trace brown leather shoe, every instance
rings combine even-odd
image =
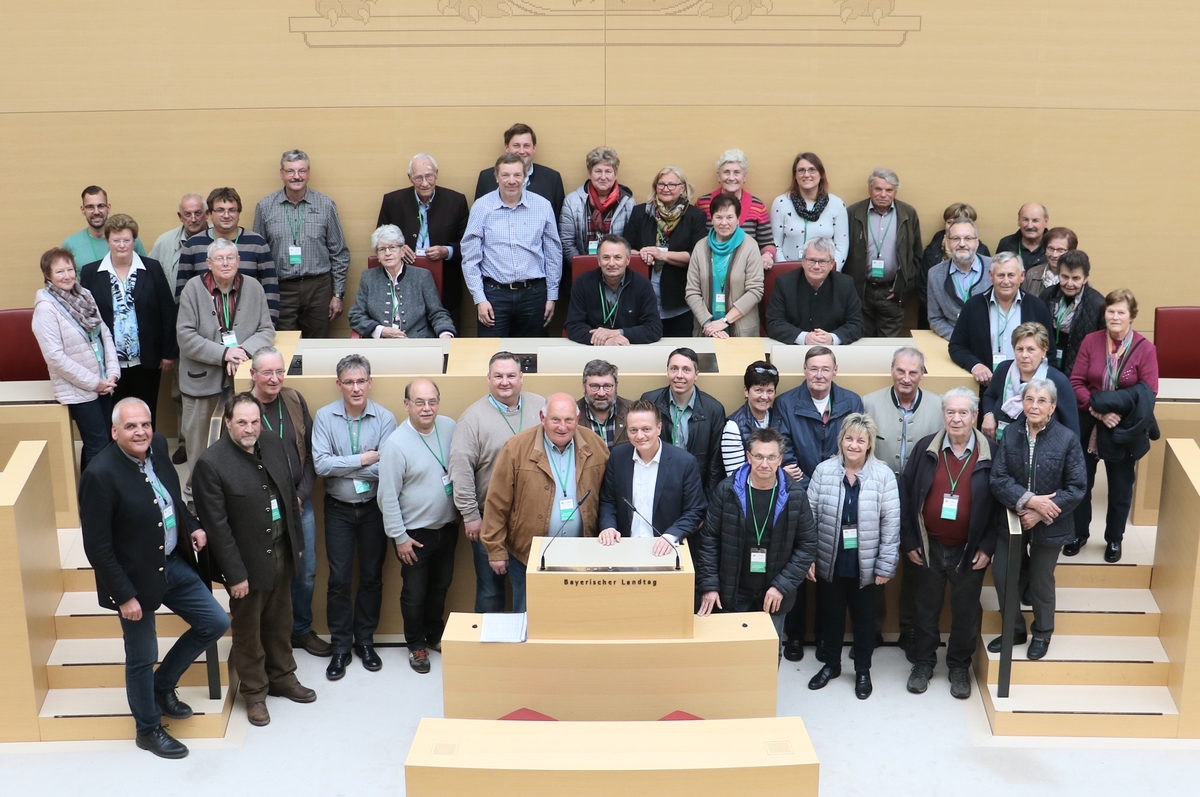
[[[315,701],[317,696],[314,690],[304,686],[297,681],[285,687],[270,686],[268,690],[268,695],[283,697],[298,703],[311,703]]]
[[[297,648],[301,648],[305,650],[311,655],[319,657],[330,657],[333,651],[331,645],[320,637],[313,631],[311,630],[305,634],[300,636],[293,634],[291,636],[291,645],[293,649]]]
[[[265,701],[257,701],[246,704],[248,720],[251,724],[259,727],[268,725],[270,722],[270,716],[266,706]]]

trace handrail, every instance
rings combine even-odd
[[[1023,542],[1022,529],[1018,515],[1009,508],[1006,512],[1007,528],[1007,539],[1000,542],[1008,545],[1008,564],[1004,586],[1005,602],[1000,608],[1002,625],[1001,638],[1001,648],[997,687],[997,698],[1008,698],[1011,678],[1012,654],[1015,634],[1016,616],[1020,609],[1019,581]]]

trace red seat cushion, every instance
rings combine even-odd
[[[1189,306],[1185,307],[1157,307],[1155,313],[1154,341],[1158,357],[1160,378],[1200,378],[1200,358],[1195,349],[1196,341],[1200,339],[1200,307]]]
[[[49,379],[48,369],[32,330],[33,308],[28,308],[0,310],[0,381],[36,381]]]
[[[766,326],[766,316],[769,305],[771,294],[774,288],[775,282],[778,277],[789,272],[799,269],[802,265],[800,261],[783,261],[774,263],[773,267],[764,273],[764,291],[762,299],[759,305],[760,325],[760,333],[762,337],[768,337]]]

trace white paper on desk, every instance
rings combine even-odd
[[[525,642],[527,638],[527,613],[487,613],[483,615],[480,642],[489,643],[518,643]]]

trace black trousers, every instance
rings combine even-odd
[[[820,637],[824,652],[824,664],[840,669],[842,649],[845,632],[847,609],[851,616],[855,657],[854,664],[856,671],[870,671],[876,631],[875,618],[875,602],[876,584],[859,587],[858,577],[846,577],[834,576],[832,581],[818,580],[817,587],[818,599],[823,602],[822,620],[823,626]]]
[[[400,604],[406,641],[411,651],[427,648],[428,644],[440,642],[443,633],[446,596],[453,576],[458,530],[457,523],[434,529],[408,529],[409,536],[423,547],[413,547],[418,562],[411,565],[402,563],[401,570],[403,580],[400,597]]]
[[[931,537],[928,541],[928,558],[924,566],[916,566],[907,561],[908,568],[913,571],[916,588],[916,610],[913,653],[917,664],[936,666],[936,653],[940,638],[939,622],[945,598],[946,586],[950,585],[952,625],[946,653],[946,664],[951,669],[969,667],[979,634],[980,598],[986,568],[975,570],[968,564],[959,569],[966,544],[949,548]]]
[[[339,501],[326,494],[324,501],[325,541],[329,571],[327,590],[327,620],[335,652],[348,652],[353,644],[373,644],[373,636],[380,618],[382,591],[382,569],[389,541],[384,531],[382,514],[374,498],[358,505]],[[355,600],[350,599],[356,548],[357,554],[359,583]]]
[[[788,640],[797,640],[804,641],[807,629],[808,597],[812,583],[806,579],[798,588],[796,601],[785,617],[784,624],[784,630]],[[823,613],[824,599],[822,591],[818,588],[816,594],[813,635],[816,644],[821,644],[821,634],[823,623]]]
[[[1119,461],[1104,461],[1108,482],[1108,504],[1106,516],[1104,537],[1107,542],[1121,542],[1132,503],[1136,471],[1136,460],[1128,457]],[[1086,452],[1084,457],[1087,473],[1087,491],[1083,500],[1074,511],[1074,520],[1077,540],[1083,544],[1089,539],[1092,514],[1092,495],[1099,459],[1093,455]]]
[[[663,327],[663,337],[693,337],[694,327],[694,316],[691,312],[674,317],[661,319]]]
[[[162,372],[157,362],[152,365],[138,365],[121,368],[119,380],[112,397],[113,404],[127,397],[139,398],[147,404],[151,412],[152,428],[156,429],[157,413],[156,409]]]

